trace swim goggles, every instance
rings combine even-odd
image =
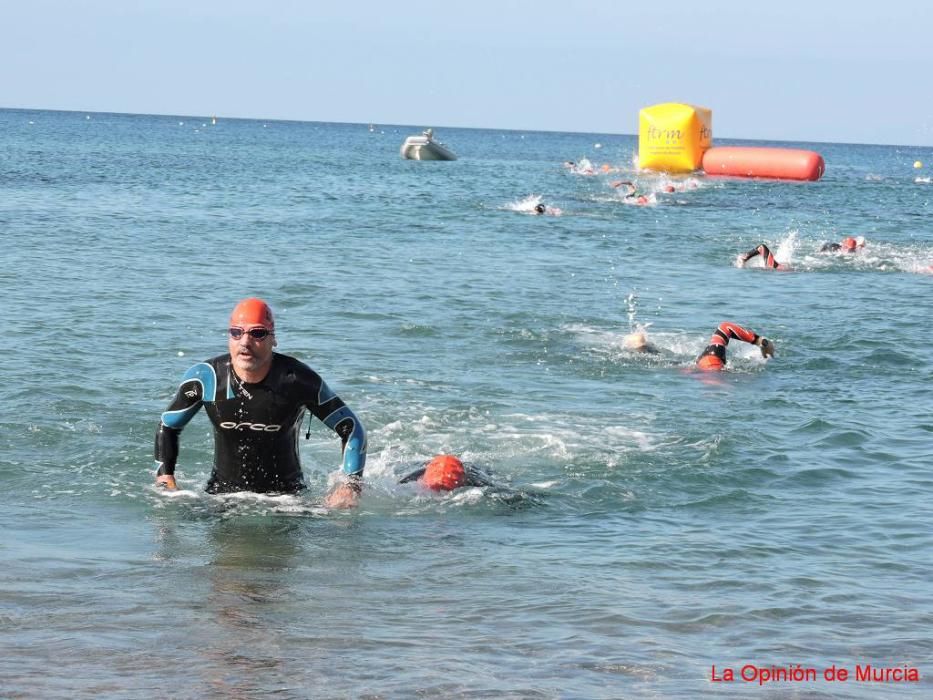
[[[260,327],[258,328],[245,329],[237,327],[231,327],[228,331],[231,338],[238,340],[242,337],[244,333],[248,334],[251,338],[258,340],[262,340],[270,335],[274,335],[274,332],[268,329]]]

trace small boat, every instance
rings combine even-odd
[[[402,145],[400,151],[401,157],[405,159],[418,160],[456,160],[457,156],[447,147],[433,138],[433,130],[429,128],[420,135],[408,137]]]

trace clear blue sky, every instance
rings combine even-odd
[[[685,102],[712,108],[714,138],[734,138],[933,145],[933,3],[902,0],[866,3],[815,0],[772,2],[577,0],[427,2],[199,0],[4,0],[0,5],[0,107],[379,123],[636,134],[638,109],[661,102]]]

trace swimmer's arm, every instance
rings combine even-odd
[[[735,323],[728,321],[724,321],[719,326],[714,334],[719,336],[727,345],[730,338],[740,340],[748,343],[757,344],[755,340],[759,337],[755,332],[745,328]]]
[[[411,481],[416,481],[422,477],[426,471],[426,467],[422,467],[418,469],[399,480],[398,484],[403,484],[413,482]]]
[[[301,381],[303,396],[301,402],[311,413],[339,436],[342,442],[342,470],[346,477],[346,481],[335,488],[325,499],[325,506],[338,508],[351,507],[356,506],[362,490],[363,471],[365,466],[367,443],[366,432],[361,420],[355,414],[327,385],[320,376],[307,367]]]
[[[357,475],[361,477],[365,466],[367,443],[365,428],[360,420],[348,406],[344,405],[325,416],[321,417],[318,412],[314,413],[341,438],[343,456],[342,471],[349,476]]]
[[[739,255],[739,260],[740,264],[744,265],[749,260],[754,257],[760,254],[760,248],[756,247],[756,248],[745,253]]]
[[[477,469],[466,469],[466,485],[473,487],[488,487],[494,485],[491,479],[485,474]]]
[[[162,413],[159,426],[155,438],[154,454],[156,466],[156,483],[170,489],[176,488],[174,474],[179,448],[179,436],[182,430],[202,406],[206,384],[212,392],[211,380],[213,376],[213,368],[203,363],[188,370],[185,375],[173,400],[166,411]]]
[[[366,456],[367,442],[365,429],[362,423],[349,407],[344,406],[323,417],[316,413],[323,423],[336,432],[341,439],[343,456],[342,470],[346,476],[346,481],[335,488],[325,499],[325,505],[332,508],[349,508],[357,506],[362,490],[362,482]]]
[[[177,460],[180,430],[170,428],[161,423],[156,434],[154,455],[156,466],[156,480],[158,484],[165,484],[171,488],[174,484],[174,473]],[[163,477],[170,477],[170,479],[163,479]]]

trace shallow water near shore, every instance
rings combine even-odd
[[[828,173],[816,184],[646,175],[633,170],[633,136],[434,128],[460,159],[444,163],[402,161],[397,151],[404,138],[430,125],[407,127],[0,110],[0,287],[7,304],[7,351],[0,361],[8,393],[0,414],[0,522],[8,536],[0,547],[0,695],[7,697],[664,697],[922,697],[930,696],[933,667],[933,419],[930,298],[933,287],[932,186],[913,161],[933,162],[928,148],[792,143],[822,153]],[[279,350],[309,363],[365,421],[369,442],[364,499],[354,512],[330,512],[320,504],[340,461],[339,441],[319,423],[300,444],[308,490],[299,496],[209,496],[203,492],[212,460],[211,428],[202,412],[183,433],[178,494],[153,489],[152,444],[157,423],[187,366],[225,351],[226,318],[237,299],[262,295],[277,312]],[[713,683],[710,669],[777,666],[918,668],[920,682]],[[502,488],[470,488],[440,497],[396,482],[435,453],[448,451],[493,473]],[[732,341],[727,372],[713,377],[692,372],[693,361],[723,319],[746,325],[776,342],[777,356],[765,363],[755,347]],[[786,273],[736,265],[736,256],[764,241],[791,267]],[[868,245],[857,255],[820,255],[821,243],[862,234]],[[641,327],[659,352],[641,355],[622,348],[624,334]],[[652,203],[632,207],[610,182],[631,179]],[[596,174],[580,176],[562,165],[587,157]],[[530,214],[538,201],[560,210],[559,216]]]

